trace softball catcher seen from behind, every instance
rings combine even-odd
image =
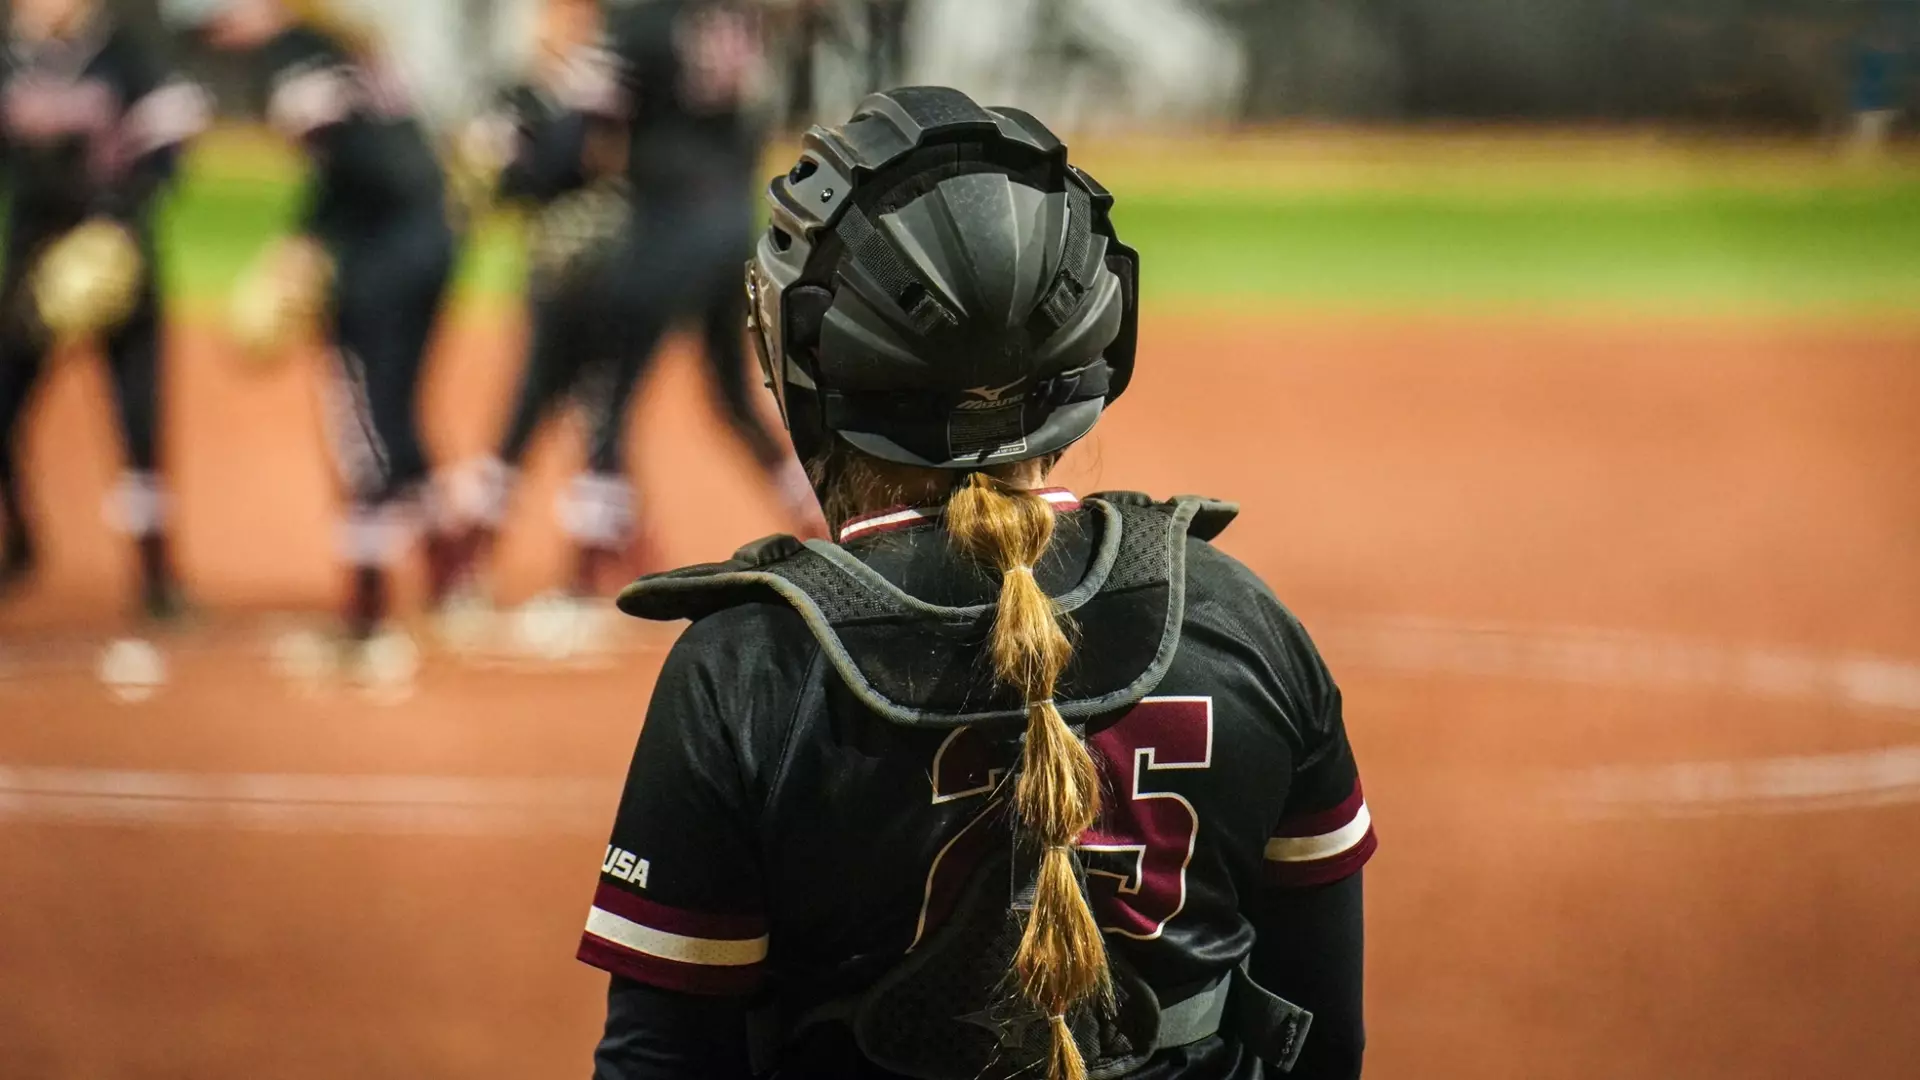
[[[1335,684],[1303,628],[1258,577],[1209,543],[1237,516],[1232,503],[1120,493],[1083,498],[1044,486],[1050,469],[1128,387],[1136,355],[1138,257],[1113,234],[1110,194],[1068,163],[1066,148],[1032,116],[938,88],[907,88],[867,98],[848,124],[807,134],[799,162],[771,186],[772,221],[749,268],[755,337],[786,421],[840,542],[760,541],[725,562],[643,578],[621,596],[622,610],[647,620],[694,620],[664,663],[634,757],[578,955],[613,975],[596,1074],[602,1080],[702,1077],[1155,1078],[1357,1077],[1363,1052],[1361,869],[1376,846]]]
[[[180,601],[165,537],[168,498],[160,477],[162,311],[152,224],[153,209],[173,175],[180,145],[207,125],[208,112],[203,91],[174,75],[158,46],[116,25],[93,0],[14,0],[5,58],[0,58],[0,133],[10,185],[4,282],[0,282],[0,583],[0,595],[26,578],[37,560],[17,455],[27,404],[51,353],[62,344],[97,339],[107,362],[128,467],[107,507],[110,521],[138,541],[141,606],[147,615],[162,619],[178,613]]]
[[[401,80],[372,43],[352,43],[299,20],[286,0],[167,0],[174,20],[197,30],[215,47],[246,52],[257,60],[266,81],[267,114],[274,127],[306,154],[311,170],[307,201],[295,235],[274,250],[262,270],[273,293],[288,297],[326,293],[324,328],[335,350],[330,414],[348,506],[341,540],[353,576],[344,629],[350,646],[370,639],[388,616],[390,570],[407,554],[423,517],[431,527],[442,519],[419,429],[416,402],[428,345],[450,280],[455,251],[441,167]],[[434,592],[444,589],[449,561],[440,535],[429,534],[429,573]]]

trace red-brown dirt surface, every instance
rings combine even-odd
[[[1261,571],[1319,635],[1342,684],[1383,847],[1369,870],[1371,1076],[1457,1080],[1644,1077],[1896,1080],[1920,1071],[1912,998],[1920,979],[1920,674],[1920,541],[1920,332],[1910,327],[1280,316],[1231,322],[1154,316],[1134,392],[1066,468],[1071,484],[1236,497],[1247,511],[1222,544]],[[170,389],[182,564],[207,612],[198,626],[156,639],[173,663],[171,683],[144,705],[111,703],[90,669],[126,595],[125,555],[99,524],[98,502],[116,467],[100,376],[85,360],[62,369],[46,389],[30,437],[48,564],[40,585],[0,617],[0,1076],[19,1079],[585,1076],[604,980],[572,960],[613,801],[668,631],[637,629],[613,667],[496,671],[430,655],[415,696],[399,705],[285,686],[269,667],[262,609],[327,607],[334,597],[327,473],[305,368],[241,377],[213,339],[185,333]],[[781,526],[750,466],[703,407],[697,364],[676,352],[641,401],[635,452],[652,516],[674,561],[710,557]],[[483,446],[504,408],[520,331],[474,318],[446,336],[431,388],[433,435],[449,457]],[[521,597],[557,579],[564,565],[549,507],[574,451],[558,439],[542,450],[504,555],[505,592]]]

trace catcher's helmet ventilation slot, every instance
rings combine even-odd
[[[1118,241],[1109,218],[1112,196],[1068,163],[1066,148],[1032,116],[1013,108],[984,109],[957,91],[919,86],[872,96],[846,125],[809,131],[800,160],[771,184],[772,219],[751,269],[762,314],[754,331],[799,453],[810,459],[835,435],[884,460],[925,467],[964,469],[1055,454],[1085,435],[1131,377],[1137,321],[1137,255]]]
[[[913,281],[904,286],[899,293],[898,302],[905,311],[911,313],[924,301],[928,300],[928,291],[925,285],[917,281]]]

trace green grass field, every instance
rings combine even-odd
[[[1647,145],[1644,141],[1451,139],[1318,141],[1271,138],[1163,152],[1143,146],[1092,152],[1103,180],[1122,196],[1116,214],[1123,235],[1142,250],[1149,299],[1170,305],[1263,304],[1373,308],[1584,308],[1635,312],[1766,311],[1861,314],[1920,310],[1920,170],[1910,157],[1859,167],[1818,149]],[[217,144],[200,152],[168,214],[172,273],[191,303],[217,300],[263,243],[289,220],[298,189],[290,163],[274,153],[225,151]],[[471,295],[505,297],[517,289],[522,268],[514,225],[491,223],[468,251],[462,282]],[[1183,154],[1192,166],[1169,166],[1169,154]]]

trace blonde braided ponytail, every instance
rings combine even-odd
[[[1002,581],[989,650],[999,681],[1021,692],[1029,710],[1023,756],[1014,802],[1020,825],[1042,852],[1034,902],[1013,963],[1020,993],[1050,1022],[1052,1043],[1048,1071],[1049,1080],[1086,1080],[1086,1065],[1068,1024],[1068,1012],[1084,999],[1111,995],[1110,969],[1101,934],[1075,870],[1071,848],[1094,823],[1099,807],[1099,774],[1090,752],[1066,725],[1053,701],[1056,683],[1073,650],[1050,599],[1035,580],[1033,568],[1049,547],[1055,524],[1053,508],[1042,498],[982,473],[974,473],[950,496],[945,523],[956,548],[1000,572]]]

